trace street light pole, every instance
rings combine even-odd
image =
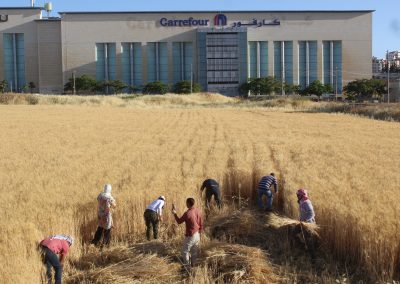
[[[335,72],[335,101],[337,101],[337,97],[338,89],[337,91],[338,80],[337,73],[338,69],[336,65]]]
[[[73,71],[73,75],[72,73],[73,77],[73,95],[76,95],[76,76],[75,75],[76,71]]]
[[[191,79],[190,92],[192,95],[193,91],[193,76],[192,63],[190,66],[190,81]]]
[[[387,50],[387,102],[389,105],[390,101],[390,71],[389,54],[389,50]]]

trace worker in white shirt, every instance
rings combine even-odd
[[[160,196],[157,200],[153,201],[146,209],[144,213],[144,217],[146,226],[146,234],[147,240],[150,240],[151,236],[150,237],[151,231],[151,226],[153,229],[154,240],[158,238],[158,232],[159,222],[162,221],[162,211],[165,204],[165,198],[164,196]]]

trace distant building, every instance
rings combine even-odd
[[[377,74],[382,73],[383,67],[385,66],[386,62],[386,61],[382,59],[378,59],[377,57],[373,57],[372,60],[372,70],[373,74]]]
[[[36,90],[42,93],[54,93],[63,92],[63,87],[74,73],[78,76],[86,74],[100,81],[119,80],[131,86],[141,86],[149,82],[160,81],[169,84],[192,79],[200,84],[204,91],[217,92],[227,95],[237,95],[239,86],[251,78],[272,76],[287,83],[299,85],[303,88],[316,80],[334,87],[336,93],[341,93],[343,86],[356,79],[372,77],[371,59],[372,55],[372,11],[217,11],[89,12],[60,12],[58,18],[43,18],[42,8],[28,7],[24,8],[0,7],[0,79],[7,79],[11,90],[22,90],[31,82],[37,86]]]
[[[396,50],[398,51],[392,51],[388,53],[388,57],[387,55],[390,65],[390,66],[395,65],[396,67],[400,67],[400,50]]]

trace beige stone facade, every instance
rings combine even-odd
[[[40,92],[47,93],[62,92],[63,86],[75,71],[78,76],[86,74],[96,78],[96,43],[115,43],[115,78],[122,80],[124,76],[122,44],[131,42],[140,43],[141,49],[141,84],[148,82],[149,57],[147,43],[158,42],[167,42],[168,83],[174,83],[174,43],[185,42],[192,43],[192,60],[191,65],[194,80],[200,80],[202,69],[199,63],[200,57],[199,35],[198,29],[206,28],[221,32],[235,31],[240,22],[240,29],[246,31],[247,42],[267,42],[268,48],[267,75],[276,75],[275,41],[288,41],[293,43],[292,65],[293,73],[293,84],[300,84],[299,41],[312,41],[317,43],[317,78],[324,82],[324,53],[323,42],[336,41],[341,43],[341,79],[343,87],[349,81],[360,78],[370,78],[372,74],[371,60],[372,54],[372,11],[327,11],[231,12],[223,13],[227,21],[225,26],[215,25],[216,12],[151,12],[67,13],[60,13],[60,19],[42,19],[40,9],[8,9],[0,8],[0,15],[9,15],[8,22],[0,22],[0,34],[8,33],[23,33],[25,37],[25,82],[34,82]],[[3,49],[3,36],[0,35],[0,79],[4,78]],[[196,19],[208,22],[206,26],[190,25]],[[280,24],[272,25],[277,19]],[[176,25],[168,27],[168,22]],[[247,67],[251,63],[248,57]],[[247,71],[240,67],[242,73]]]

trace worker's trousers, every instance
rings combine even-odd
[[[154,211],[147,209],[146,210],[144,213],[144,217],[146,226],[146,234],[147,240],[150,240],[151,236],[151,228],[153,228],[153,233],[154,239],[158,239],[159,219],[158,214]]]
[[[95,235],[91,243],[95,245],[96,246],[98,245],[102,237],[103,237],[103,241],[102,245],[108,246],[110,244],[111,232],[111,228],[109,229],[105,229],[99,226],[96,231]]]
[[[214,198],[216,202],[219,209],[221,209],[221,194],[219,190],[220,189],[207,189],[206,192],[206,206],[209,210],[210,209],[212,196],[214,196]]]
[[[52,269],[54,269],[55,273],[55,283],[57,284],[61,284],[62,278],[62,266],[57,255],[52,251],[48,248],[43,246],[41,248],[43,255],[43,261],[46,267],[46,272],[48,284],[52,284]]]
[[[271,190],[263,190],[259,189],[257,190],[258,194],[258,205],[261,209],[265,209],[270,210],[272,209],[273,199],[273,194]],[[264,208],[262,197],[263,199],[263,195],[265,195],[267,199],[266,209],[265,206]]]
[[[188,266],[190,265],[194,266],[196,264],[196,260],[198,255],[200,240],[200,235],[198,231],[194,235],[189,237],[185,237],[182,249],[183,264]]]

